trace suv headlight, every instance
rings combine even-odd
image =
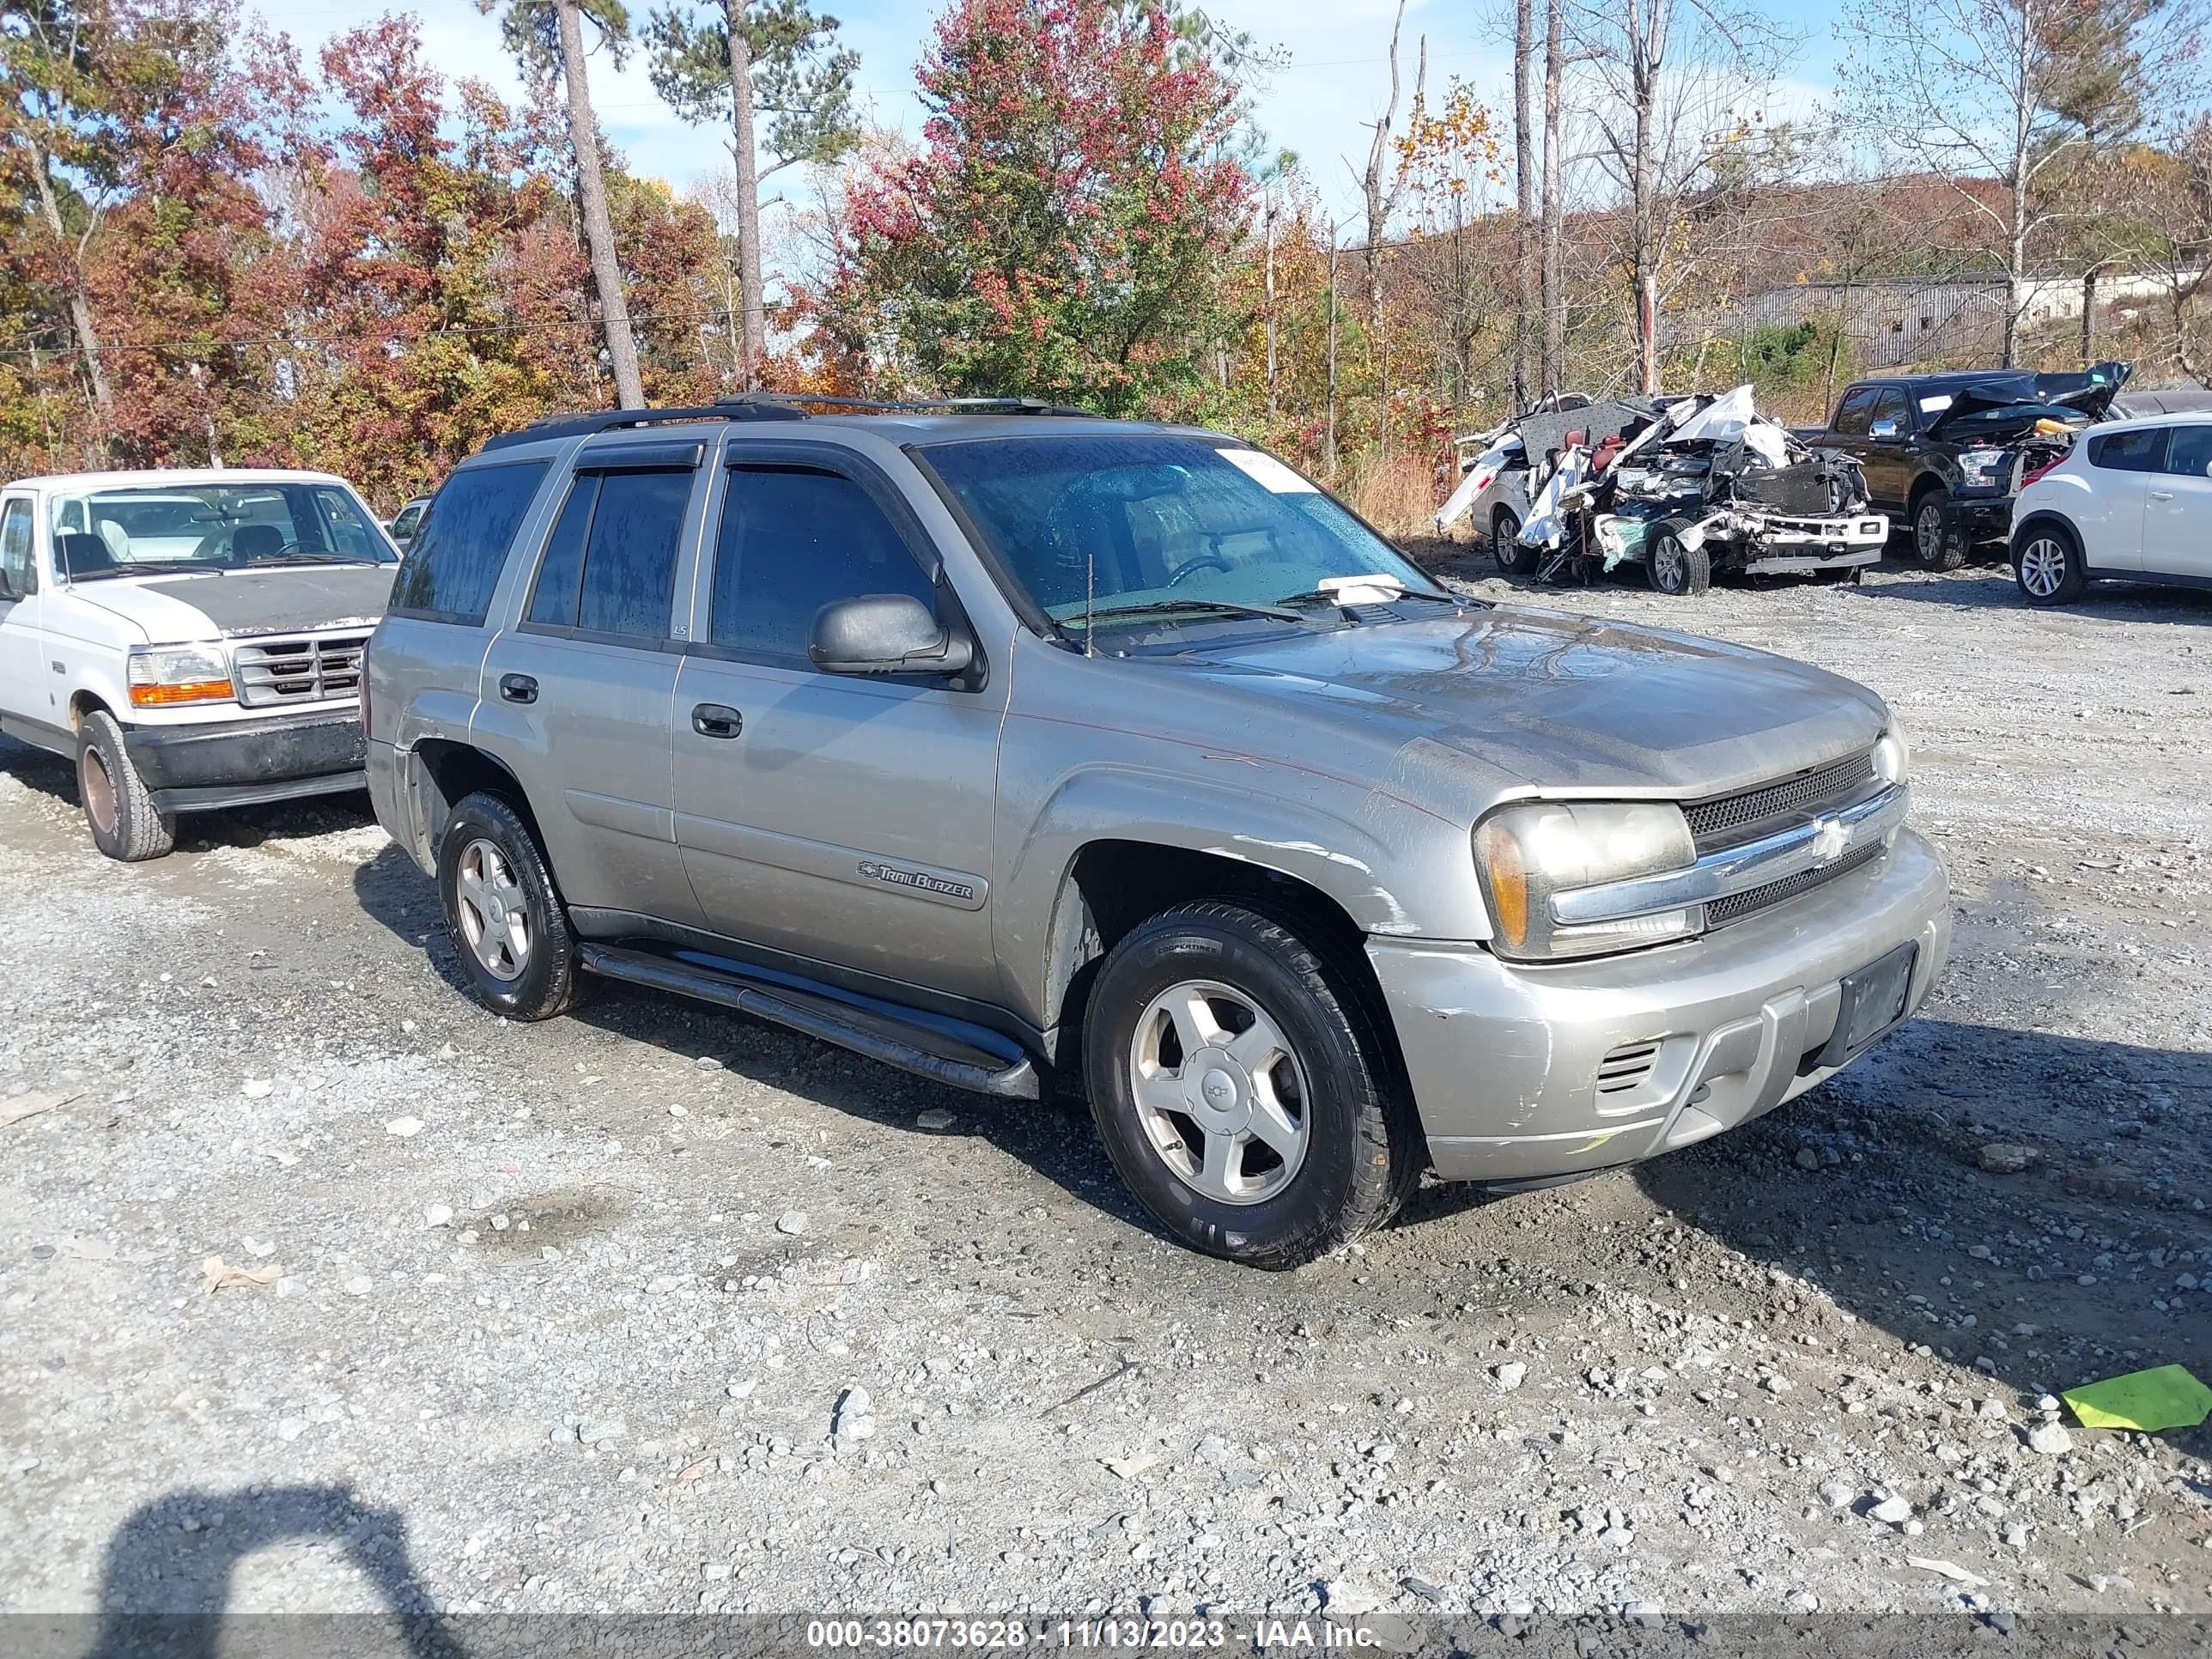
[[[1995,487],[2000,483],[1999,470],[2008,453],[2000,447],[1976,447],[1960,452],[1959,462],[1965,482],[1984,487]]]
[[[133,647],[130,653],[127,674],[131,702],[136,708],[235,700],[228,654],[220,643],[199,645]]]
[[[1701,905],[1598,924],[1562,925],[1553,917],[1552,896],[1557,891],[1689,867],[1697,860],[1693,839],[1681,810],[1672,802],[1607,803],[1572,802],[1511,805],[1486,816],[1474,830],[1474,856],[1495,929],[1494,949],[1510,958],[1535,961],[1594,955],[1689,937],[1704,927]]]
[[[1883,735],[1874,748],[1873,760],[1875,775],[1884,783],[1892,785],[1903,784],[1909,775],[1910,744],[1904,728],[1893,714]]]

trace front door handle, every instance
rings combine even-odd
[[[532,676],[510,672],[501,677],[499,684],[500,694],[503,699],[514,702],[525,704],[534,703],[538,695],[538,681]]]
[[[2150,499],[2160,501],[2171,501],[2173,496],[2173,492],[2169,490],[2152,490],[2150,494]]]
[[[700,735],[713,738],[735,738],[740,735],[742,729],[742,717],[739,712],[727,706],[714,703],[702,703],[695,706],[691,712],[692,729]]]

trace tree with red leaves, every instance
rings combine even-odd
[[[831,328],[875,364],[882,379],[957,394],[1027,393],[1121,414],[1194,407],[1226,330],[1219,302],[1228,260],[1248,229],[1252,180],[1234,150],[1241,94],[1203,25],[1158,0],[958,0],[939,22],[917,77],[928,117],[921,152],[865,178],[849,197],[842,267],[826,309]]]

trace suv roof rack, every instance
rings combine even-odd
[[[713,420],[795,421],[806,419],[809,408],[855,413],[956,413],[1021,415],[1093,418],[1093,411],[1024,397],[969,397],[897,401],[843,396],[756,392],[696,406],[617,410],[547,416],[486,441],[483,450],[660,423]]]

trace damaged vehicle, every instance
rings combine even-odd
[[[2108,361],[2079,372],[2041,374],[2021,370],[1983,370],[1887,377],[1854,383],[1843,392],[1826,428],[1798,432],[1803,442],[1850,456],[1863,470],[1872,507],[1889,514],[1908,532],[1912,554],[1930,570],[1956,569],[1978,549],[1998,553],[2010,528],[2013,502],[2027,477],[2064,458],[2081,430],[2106,418],[2132,372],[2126,363]]]
[[[118,861],[158,858],[173,848],[178,814],[364,788],[364,750],[358,703],[363,648],[388,599],[398,555],[352,487],[330,474],[271,471],[161,471],[54,476],[18,481],[0,492],[0,731],[74,762],[82,810],[95,845]]]
[[[1540,459],[1559,447],[1569,431],[1612,421],[1611,431],[1651,412],[1649,407],[1610,401],[1601,405],[1584,392],[1550,393],[1526,413],[1486,431],[1463,435],[1454,441],[1459,458],[1460,482],[1434,520],[1438,534],[1446,534],[1462,520],[1471,520],[1486,538],[1499,569],[1508,574],[1527,574],[1535,568],[1537,550],[1521,545],[1518,532],[1530,514],[1531,455]]]
[[[1525,514],[1508,499],[1492,507],[1500,526],[1512,514],[1514,552],[1499,556],[1500,568],[1519,574],[1541,562],[1540,578],[1586,577],[1630,565],[1643,566],[1656,590],[1671,594],[1702,593],[1717,574],[1758,575],[1820,573],[1850,577],[1880,559],[1890,530],[1886,515],[1869,509],[1864,476],[1850,458],[1812,448],[1756,410],[1748,385],[1723,395],[1621,399],[1523,419],[1511,435],[1524,459]]]

